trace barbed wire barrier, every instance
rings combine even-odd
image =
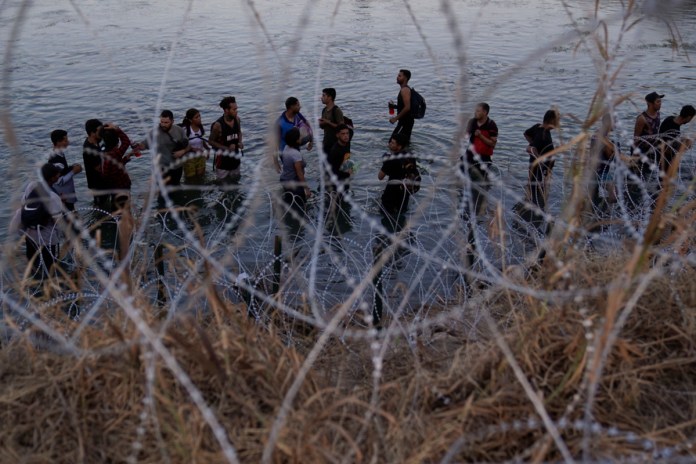
[[[589,143],[603,114],[613,114],[627,98],[613,93],[609,77],[599,87],[579,133],[550,154],[556,160],[542,206],[495,164],[485,170],[485,181],[464,159],[469,146],[464,119],[447,158],[413,150],[423,177],[406,213],[395,217],[383,212],[379,199],[385,183],[357,178],[331,192],[335,177],[324,175],[325,154],[308,157],[308,176],[316,186],[306,208],[291,207],[283,200],[268,145],[261,162],[242,166],[253,172],[250,185],[228,182],[168,187],[160,169],[153,169],[148,190],[133,195],[127,211],[85,207],[54,225],[64,235],[57,263],[43,274],[23,259],[22,240],[12,236],[3,247],[0,462],[40,459],[70,462],[400,462],[641,461],[688,462],[694,459],[695,318],[694,183],[682,161],[695,155],[687,143],[680,145],[669,167],[639,152],[625,151],[611,163],[611,181],[596,178],[597,156]],[[641,15],[632,2],[624,7],[616,48],[600,47],[605,66],[614,66],[621,37]],[[590,31],[595,39],[607,35],[598,16]],[[579,25],[574,25],[581,46],[594,47]],[[625,141],[632,136],[618,123],[615,137]],[[455,39],[464,40],[455,21],[450,25]],[[189,154],[172,167],[210,152]],[[656,152],[671,149],[652,139]]]

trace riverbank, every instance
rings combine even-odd
[[[331,334],[278,312],[264,328],[247,317],[245,305],[233,305],[211,287],[205,291],[211,314],[157,321],[154,309],[136,297],[133,306],[159,337],[143,344],[146,334],[120,312],[75,335],[77,324],[61,317],[60,307],[46,308],[41,319],[58,321],[52,340],[35,328],[1,348],[0,461],[47,460],[54,462],[136,461],[141,462],[222,462],[231,448],[240,462],[256,462],[272,450],[272,462],[367,462],[558,461],[567,456],[597,460],[676,458],[690,456],[696,426],[692,387],[696,379],[696,318],[696,271],[690,266],[652,276],[648,267],[638,274],[630,253],[605,257],[590,253],[563,274],[544,264],[530,275],[512,270],[510,287],[477,290],[468,301],[442,308],[427,307],[428,318],[387,319],[380,334],[341,318]],[[597,289],[564,301],[556,297],[578,286]],[[310,305],[295,309],[310,317]]]

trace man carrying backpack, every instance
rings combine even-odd
[[[54,263],[59,251],[60,232],[56,227],[56,218],[62,214],[62,202],[60,196],[51,188],[61,176],[61,170],[53,164],[47,163],[41,167],[41,175],[46,184],[34,180],[27,185],[22,200],[22,207],[18,209],[10,224],[10,231],[22,233],[25,237],[27,259],[32,266],[34,276],[39,274],[41,278],[46,277]]]
[[[327,156],[337,141],[337,127],[344,123],[344,116],[342,110],[335,104],[336,92],[335,88],[326,88],[322,90],[321,101],[325,106],[322,112],[322,116],[319,120],[319,127],[324,130],[324,134],[322,146],[324,152]]]
[[[401,69],[398,74],[396,81],[400,88],[396,105],[390,100],[389,105],[390,109],[396,108],[397,114],[389,119],[390,124],[398,123],[391,136],[400,135],[407,146],[410,142],[411,134],[415,119],[414,118],[411,111],[412,99],[412,92],[408,84],[411,77],[411,72],[406,69]]]

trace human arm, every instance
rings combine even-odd
[[[136,142],[132,144],[132,148],[136,150],[145,150],[150,148],[150,139],[155,135],[151,134],[144,139],[138,142]]]
[[[497,142],[497,134],[495,135],[489,134],[488,136],[484,135],[481,131],[477,129],[474,133],[475,137],[479,138],[483,143],[493,148],[496,146]]]
[[[524,132],[524,136],[528,144],[526,151],[530,154],[536,157],[538,156],[538,152],[534,145],[535,138],[536,132],[538,125],[536,125],[531,127]]]
[[[391,159],[391,155],[385,154],[383,157],[383,161],[382,165],[378,174],[378,180],[382,180],[386,177],[391,176],[393,172],[392,171],[393,160]]]
[[[131,146],[131,142],[129,138],[121,128],[114,124],[108,124],[103,127],[114,129],[119,139],[119,145],[115,151],[114,150],[115,159],[120,162],[124,164],[130,161],[130,156],[124,156],[126,152]]]
[[[307,196],[311,196],[311,191],[308,185],[306,185],[306,181],[304,173],[304,168],[302,160],[297,160],[299,161],[295,161],[293,165],[299,182],[304,185],[304,189]]]
[[[300,113],[297,113],[295,121],[295,126],[299,128],[305,128],[307,132],[307,136],[303,140],[307,140],[306,145],[308,151],[311,151],[313,146],[313,131],[311,126],[307,119]]]
[[[55,185],[59,187],[66,185],[69,181],[73,179],[74,175],[81,173],[83,169],[81,165],[77,163],[75,163],[70,171],[63,176],[62,176],[57,180]]]
[[[211,147],[220,150],[228,150],[228,147],[221,143],[222,132],[222,128],[220,122],[216,122],[212,125],[210,135],[208,140]]]
[[[634,128],[634,140],[635,142],[639,142],[642,135],[647,125],[647,121],[645,119],[642,114],[637,117],[636,122]]]
[[[173,159],[180,159],[188,153],[194,151],[190,145],[189,140],[185,132],[181,127],[177,126],[172,126],[169,132],[169,135],[174,143],[173,149],[177,147],[183,147],[177,150],[173,150],[172,155]]]
[[[48,196],[49,196],[48,200],[45,205],[47,211],[54,219],[58,219],[62,215],[63,211],[63,203],[60,197],[56,192],[51,189]]]
[[[400,92],[404,105],[401,111],[395,116],[389,119],[390,123],[394,123],[398,120],[403,118],[410,113],[411,105],[411,89],[407,86],[403,86]]]
[[[239,117],[237,117],[236,120],[237,125],[239,129],[238,134],[238,141],[237,148],[242,151],[244,147],[243,142],[243,133],[241,127],[241,121]]]

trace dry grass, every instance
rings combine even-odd
[[[490,330],[481,330],[479,340],[473,343],[457,330],[421,336],[414,345],[398,334],[389,338],[377,391],[373,391],[373,354],[369,340],[330,341],[302,384],[274,449],[273,462],[437,462],[451,452],[454,461],[557,460],[562,458]],[[15,340],[0,351],[0,462],[125,462],[131,455],[141,462],[224,462],[218,442],[184,387],[159,358],[150,356],[133,325],[114,315],[105,328],[88,328],[79,344],[91,354],[75,356],[37,348],[29,336]],[[696,305],[696,273],[690,268],[672,276],[665,273],[653,281],[632,312],[606,362],[591,409],[592,418],[604,428],[592,435],[590,455],[593,460],[643,455],[645,438],[660,447],[678,447],[695,434],[696,409],[693,388],[696,378],[696,327],[693,310]],[[264,330],[250,323],[242,306],[227,306],[211,319],[180,319],[165,327],[162,341],[197,386],[223,426],[241,462],[258,462],[281,404],[306,357],[283,342],[276,329]],[[544,302],[506,290],[490,292],[479,301],[494,318],[516,361],[557,426],[572,456],[582,457],[583,430],[571,425],[582,418],[587,400],[589,349],[605,318],[606,291],[571,303]],[[610,282],[627,264],[617,256],[608,267],[605,260],[586,260],[585,268],[576,268],[570,280]],[[553,275],[541,273],[528,286],[547,287]],[[318,333],[308,331],[296,346],[312,346]],[[153,395],[147,393],[147,365],[154,367]],[[641,440],[631,440],[627,433],[635,433]],[[621,433],[607,432],[613,426]]]

